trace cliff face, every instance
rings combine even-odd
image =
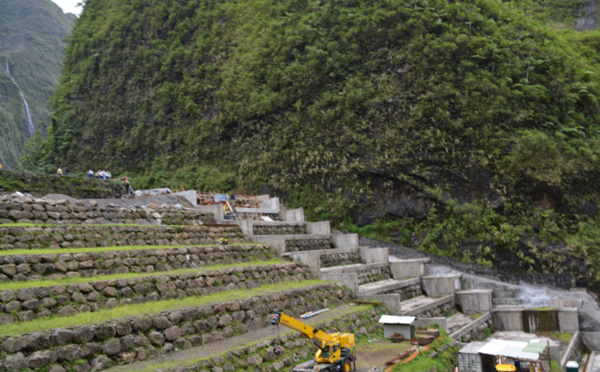
[[[63,40],[73,25],[74,15],[65,15],[59,7],[49,0],[26,0],[20,1],[0,0],[0,67],[0,163],[5,167],[20,165],[20,157],[24,150],[24,142],[37,130],[45,131],[50,112],[47,106],[47,102],[58,84],[61,69]]]
[[[600,32],[559,31],[552,24],[574,27],[580,15],[579,1],[560,2],[566,11],[540,7],[538,2],[524,2],[516,7],[490,0],[459,2],[445,0],[339,1],[223,1],[88,0],[66,50],[65,71],[54,101],[55,115],[47,139],[30,159],[31,165],[66,163],[146,174],[144,187],[171,182],[200,189],[207,178],[223,179],[222,172],[232,175],[239,187],[267,189],[286,198],[290,204],[304,205],[313,218],[353,219],[354,224],[390,234],[421,249],[488,265],[523,263],[518,270],[576,270],[597,256],[585,247],[596,237],[600,147],[599,60]],[[573,251],[573,265],[549,265],[548,250]],[[535,21],[546,17],[551,26]]]

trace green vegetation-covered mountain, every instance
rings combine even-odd
[[[270,189],[291,204],[304,205],[313,218],[331,218],[353,230],[390,239],[439,254],[509,270],[558,272],[569,271],[577,275],[581,283],[600,289],[599,217],[600,149],[599,63],[600,33],[558,29],[574,27],[583,16],[579,1],[509,2],[490,0],[454,1],[449,0],[323,1],[284,0],[238,1],[88,0],[67,47],[64,76],[53,102],[55,111],[48,137],[27,162],[52,171],[59,162],[81,170],[103,168],[142,176],[133,179],[134,186],[181,185],[203,189],[236,187]]]
[[[0,164],[7,167],[19,165],[19,159],[23,152],[26,139],[32,135],[32,129],[45,131],[50,112],[47,103],[58,83],[61,71],[62,51],[65,45],[63,40],[72,27],[75,16],[71,14],[64,14],[60,8],[50,0],[0,0],[0,94]],[[29,119],[19,89],[28,104]]]

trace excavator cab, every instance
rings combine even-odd
[[[318,350],[315,356],[316,361],[320,363],[328,363],[332,364],[340,359],[341,353],[341,347],[339,342],[330,342],[328,343],[324,343],[322,347]]]

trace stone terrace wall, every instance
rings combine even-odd
[[[278,371],[287,370],[291,367],[298,364],[312,356],[316,350],[315,346],[298,332],[280,336],[281,345],[284,349],[283,353],[278,357],[273,353],[273,340],[266,340],[252,346],[229,351],[225,353],[188,366],[180,366],[167,370],[171,372],[204,372],[220,370],[226,371],[243,370],[252,371],[256,369],[263,371]],[[356,338],[364,334],[371,334],[383,327],[378,321],[382,313],[379,309],[368,309],[341,319],[320,323],[315,326],[328,333],[341,332],[347,332],[354,333]]]
[[[210,343],[261,328],[269,323],[273,309],[286,309],[286,313],[296,316],[316,308],[324,308],[351,301],[353,293],[335,284],[328,284],[313,287],[284,291],[275,294],[181,310],[166,311],[155,315],[145,315],[133,318],[127,318],[98,325],[83,326],[35,332],[21,336],[5,336],[0,339],[0,344],[3,352],[0,361],[6,370],[19,370],[29,368],[48,368],[53,364],[61,364],[69,370],[73,370],[74,362],[80,367],[84,364],[95,370],[102,370],[113,364],[129,364],[158,354]]]
[[[360,257],[358,252],[344,252],[346,253],[324,254],[319,257],[321,262],[321,267],[331,267],[361,263]]]
[[[98,207],[96,203],[92,201],[93,206],[85,207],[81,201],[74,206],[70,205],[66,199],[56,201],[30,198],[24,198],[23,200],[17,199],[9,201],[0,202],[0,224],[14,223],[61,224],[103,224],[110,223],[182,225],[201,225],[205,223],[215,223],[214,214],[206,211],[186,209],[137,207],[118,207],[113,204],[103,207]]]
[[[17,172],[0,170],[0,189],[8,192],[17,191],[29,193],[35,196],[41,196],[52,193],[63,194],[76,198],[94,198],[109,199],[120,198],[128,194],[129,184],[119,181],[51,175],[42,175],[25,172]]]
[[[57,279],[113,274],[138,273],[151,273],[157,271],[165,271],[219,264],[227,264],[257,260],[264,261],[277,257],[270,246],[264,245],[223,245],[221,246],[189,247],[166,249],[127,250],[123,251],[116,250],[99,252],[79,253],[19,255],[12,255],[0,256],[0,282],[10,281],[39,280],[44,278]]]
[[[358,284],[361,285],[375,282],[390,279],[391,277],[389,266],[383,267],[375,268],[357,272],[358,276]]]
[[[306,234],[305,225],[253,225],[253,235],[275,235],[298,234]]]
[[[69,316],[79,312],[87,312],[134,303],[140,303],[209,294],[230,290],[254,288],[260,285],[313,279],[309,268],[301,264],[290,263],[264,266],[252,266],[192,273],[150,276],[127,279],[100,280],[61,286],[26,288],[18,290],[0,290],[0,308],[5,314],[0,315],[0,324],[11,323],[18,321],[29,321],[40,317],[52,315]]]
[[[326,239],[286,239],[285,242],[286,252],[304,251],[317,250],[332,249],[332,247],[330,239]]]
[[[246,242],[238,226],[216,227],[192,226],[95,226],[73,225],[66,227],[57,226],[37,227],[4,227],[0,226],[0,250],[15,249],[30,249],[49,248],[53,249],[66,248],[100,247],[134,245],[138,246],[157,245],[181,245],[216,244],[221,237],[229,239],[231,244]]]

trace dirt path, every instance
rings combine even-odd
[[[240,335],[221,341],[185,350],[181,350],[171,354],[167,354],[145,362],[139,362],[112,368],[106,371],[115,372],[137,371],[153,367],[154,366],[158,369],[161,367],[166,368],[168,363],[171,368],[190,359],[206,358],[223,353],[230,350],[242,347],[248,344],[268,339],[275,338],[274,327],[270,326]],[[302,321],[311,325],[345,316],[359,310],[358,306],[350,305],[344,305],[335,308],[327,312]],[[294,333],[293,329],[284,331],[280,329],[281,335]]]

